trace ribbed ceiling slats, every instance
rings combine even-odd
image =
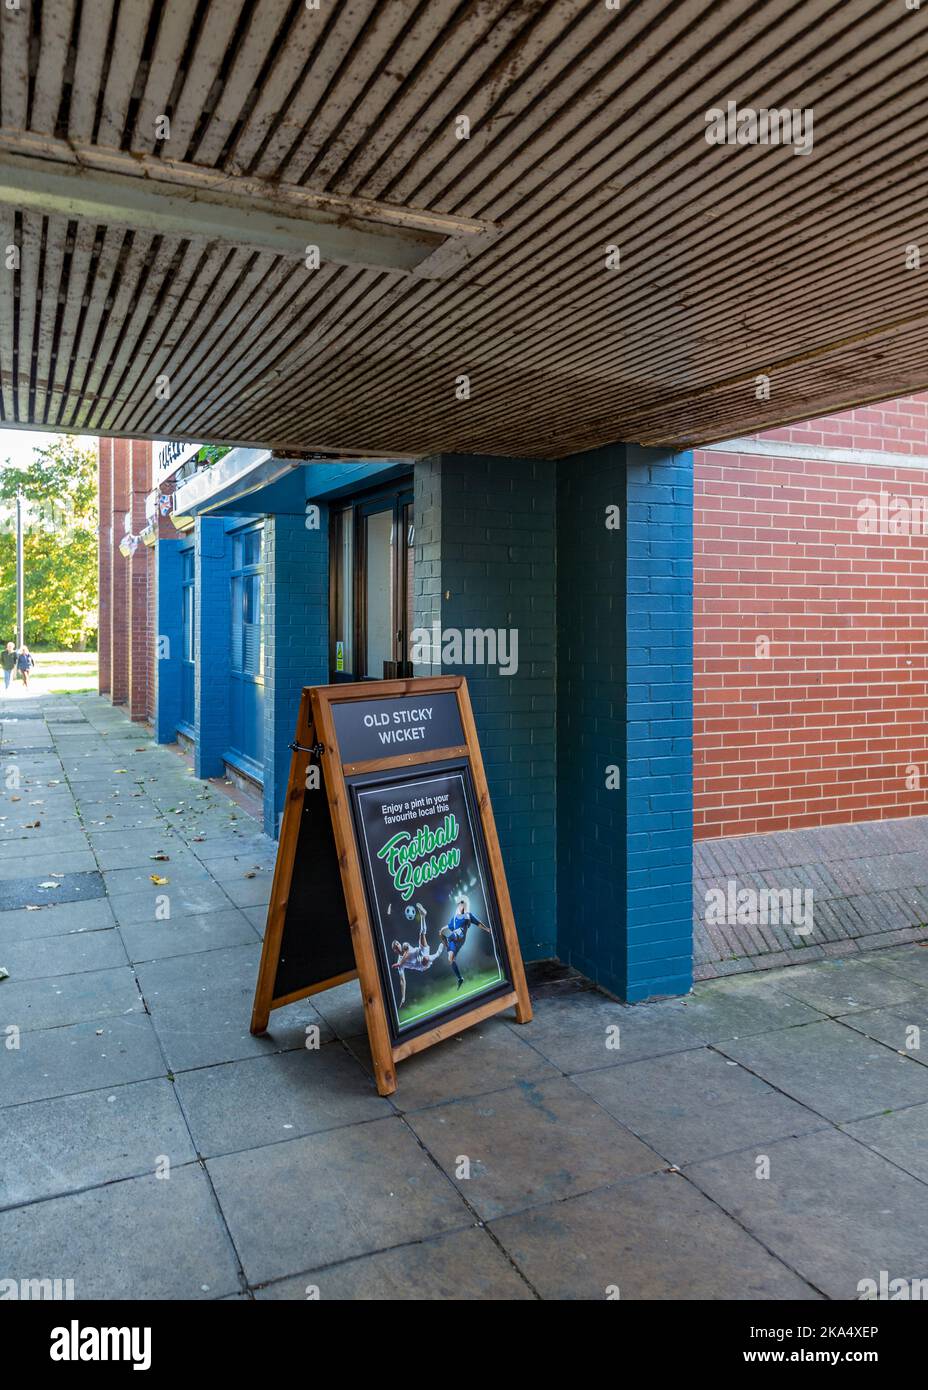
[[[125,229],[7,206],[0,209],[0,248],[19,246],[20,268],[0,275],[0,402],[5,423],[385,454],[455,449],[544,457],[622,438],[681,444],[709,440],[928,385],[924,274],[904,268],[906,245],[928,245],[928,118],[920,98],[928,71],[928,35],[917,12],[878,0],[625,0],[617,12],[597,0],[328,0],[315,12],[296,0],[44,0],[43,5],[0,11],[0,110],[5,135],[30,132],[229,172],[228,190],[242,172],[287,187],[395,202],[494,223],[443,280],[327,264],[315,272],[265,251]],[[742,104],[814,107],[815,150],[708,147],[704,111],[730,98]],[[605,247],[621,245],[622,270],[604,270]],[[771,400],[754,399],[757,374],[772,376]],[[455,399],[455,377],[471,376],[471,400]],[[470,140],[454,138],[458,115],[470,117]],[[171,138],[162,141],[154,123],[168,114]],[[159,374],[171,381],[167,399],[155,393]]]

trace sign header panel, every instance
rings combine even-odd
[[[348,764],[410,753],[418,754],[458,747],[466,742],[454,692],[432,692],[411,696],[351,700],[332,704],[332,711],[342,762]]]

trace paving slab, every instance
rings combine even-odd
[[[414,1112],[406,1117],[411,1127],[483,1220],[490,1220],[513,1211],[573,1195],[664,1167],[666,1161],[639,1141],[569,1079],[559,1078],[537,1083],[530,1081],[477,1098],[457,1101]]]
[[[167,1180],[148,1175],[97,1187],[89,1191],[0,1212],[0,1242],[6,1267],[17,1270],[17,1278],[73,1278],[75,1299],[139,1300],[158,1299],[214,1299],[241,1289],[237,1262],[202,1169],[196,1164],[174,1169]]]
[[[23,1033],[20,1048],[5,1047],[0,1055],[3,1083],[0,1093],[0,1106],[13,1106],[57,1096],[76,1094],[166,1075],[166,1067],[150,1018],[140,1012],[116,1018],[103,1018],[71,1025]]]
[[[355,1125],[394,1113],[390,1101],[379,1096],[361,1067],[341,1043],[334,1041],[313,1049],[302,1049],[184,1072],[177,1077],[177,1088],[199,1155],[211,1156],[251,1149],[347,1125]]]
[[[171,917],[175,917],[230,909],[234,905],[221,887],[209,880],[193,885],[170,883],[166,885],[151,885],[151,889],[109,896],[109,901],[118,925],[122,925],[157,920],[156,913],[164,902],[168,903]]]
[[[922,1104],[842,1126],[843,1131],[928,1185],[928,1105]]]
[[[873,966],[899,976],[911,983],[916,983],[928,989],[928,945],[908,945],[896,949],[881,951],[871,957]]]
[[[172,1072],[178,1072],[304,1048],[308,1029],[318,1027],[320,1043],[330,1042],[334,1035],[309,1002],[304,1001],[273,1012],[267,1032],[255,1038],[249,1032],[253,990],[218,990],[205,995],[201,1005],[192,1006],[189,1002],[171,1003],[163,999],[151,1008],[153,1023]],[[191,961],[197,957],[182,957]]]
[[[98,832],[109,832],[116,833],[141,829],[154,830],[157,834],[165,824],[164,819],[154,807],[146,807],[139,809],[134,802],[135,809],[104,812],[96,807],[82,803],[80,810],[81,823],[89,835]]]
[[[31,807],[25,804],[11,809],[0,824],[0,836],[6,843],[15,843],[23,854],[44,854],[50,847],[54,848],[61,833],[73,833],[75,826],[74,812],[68,805],[57,805],[53,808]]]
[[[928,1007],[920,1002],[908,1001],[887,1009],[857,1011],[841,1019],[841,1023],[928,1067]]]
[[[0,915],[0,962],[9,971],[9,980],[18,981],[73,974],[86,971],[98,971],[128,964],[128,959],[119,934],[113,925],[101,929],[13,942],[4,942],[3,919]]]
[[[574,1081],[625,1126],[670,1163],[681,1166],[692,1161],[824,1127],[822,1117],[778,1091],[742,1067],[713,1051],[707,1049],[685,1052],[575,1076]]]
[[[490,1229],[543,1300],[660,1300],[814,1300],[821,1295],[679,1174],[660,1173],[493,1221]]]
[[[928,1236],[928,1208],[923,1184],[849,1136],[832,1129],[781,1141],[769,1147],[770,1176],[760,1179],[752,1153],[734,1154],[689,1166],[686,1177],[803,1278],[830,1299],[859,1299],[859,1281],[878,1278],[882,1269],[892,1278],[924,1277]]]
[[[161,893],[184,891],[196,893],[201,887],[215,887],[214,880],[192,855],[184,850],[182,859],[179,855],[175,860],[159,861],[149,858],[140,866],[103,871],[107,894],[113,898],[120,898],[143,892],[150,894],[152,900]],[[167,880],[162,884],[152,882],[153,877]]]
[[[268,909],[267,905],[256,905],[258,906],[246,907],[241,909],[258,933],[260,939],[263,941],[264,937],[268,913]]]
[[[219,949],[138,964],[136,969],[143,994],[173,1072],[306,1047],[307,1028],[317,1028],[320,1043],[331,1041],[335,1034],[307,999],[272,1012],[268,1032],[256,1038],[249,1031],[260,950],[257,941],[253,945]]]
[[[96,870],[71,873],[58,870],[56,860],[51,856],[46,867],[29,877],[15,877],[4,880],[0,889],[7,910],[90,899],[104,896],[105,888],[101,875]],[[20,867],[28,861],[24,859],[18,863]],[[56,887],[48,887],[53,882]]]
[[[265,905],[269,902],[272,883],[270,874],[258,875],[252,880],[243,875],[240,879],[232,879],[224,880],[222,886],[232,902],[239,906],[254,906]]]
[[[448,1040],[450,1046],[426,1050],[407,1059],[402,1064],[401,1087],[393,1098],[394,1105],[402,1112],[413,1111],[427,1106],[445,1103],[450,1095],[459,1098],[480,1095],[510,1087],[517,1082],[550,1078],[560,1075],[558,1070],[537,1051],[506,1026],[501,1017],[497,1016]],[[371,1079],[373,1070],[367,1035],[348,1036],[346,1044],[362,1063]]]
[[[365,1018],[359,983],[356,979],[322,992],[312,997],[314,1006],[336,1035],[343,1039],[351,1039],[366,1032]],[[246,916],[255,909],[245,909]]]
[[[225,884],[262,880],[264,886],[270,886],[270,877],[273,873],[276,855],[271,855],[265,848],[251,852],[237,852],[229,855],[209,856],[197,855],[198,859],[216,881]],[[193,849],[202,849],[203,845],[194,845]],[[245,876],[254,874],[254,880]],[[276,852],[276,843],[273,847]]]
[[[474,1218],[449,1181],[436,1167],[400,1117],[394,1116],[237,1154],[208,1159],[207,1167],[249,1284],[257,1284],[474,1224]]]
[[[833,960],[776,972],[775,981],[783,991],[827,1015],[842,1016],[862,1009],[889,1005],[913,998],[928,1002],[928,993],[915,981],[879,967],[874,954],[843,960]]]
[[[518,1036],[563,1071],[569,1073],[601,1068],[605,1064],[619,1064],[646,1056],[660,1055],[703,1045],[706,1040],[690,1022],[683,1003],[676,1001],[658,1005],[622,1005],[594,990],[573,990],[568,995],[538,999],[532,1022],[525,1025],[508,1023]]]
[[[0,1109],[0,1151],[5,1156],[0,1171],[0,1206],[12,1206],[43,1199],[164,1168],[165,1158],[173,1168],[194,1160],[196,1155],[172,1085],[166,1078],[127,1084]]]
[[[76,932],[103,930],[115,926],[115,919],[108,901],[105,897],[65,903],[5,910],[0,915],[0,955],[4,944],[51,936],[61,936]]]
[[[122,830],[92,829],[86,832],[100,869],[110,874],[118,870],[131,869],[162,873],[174,871],[180,866],[193,871],[200,866],[181,839],[170,831],[161,829],[156,832],[150,827],[146,829]],[[128,889],[114,886],[107,876],[108,891],[134,891],[137,884]],[[154,857],[165,853],[170,857],[165,862]],[[161,863],[170,863],[171,870],[159,868]]]
[[[151,920],[123,923],[120,927],[120,933],[130,960],[134,962],[154,961],[173,956],[186,955],[203,951],[254,944],[257,935],[253,926],[241,911],[231,907],[227,910],[173,917],[167,920]]]
[[[137,972],[144,994],[154,1008],[186,1002],[198,1007],[202,1005],[205,994],[219,990],[241,992],[249,1001],[249,1016],[261,955],[261,945],[253,938],[246,944],[197,953],[190,958],[175,956],[142,964]],[[287,1011],[278,1009],[272,1012],[272,1018],[285,1015]]]
[[[473,1229],[452,1232],[446,1235],[351,1260],[269,1285],[255,1292],[256,1301],[304,1300],[311,1296],[324,1301],[533,1301],[535,1296],[529,1285],[486,1231]]]
[[[123,967],[19,981],[12,977],[0,981],[0,1013],[4,1027],[13,1024],[24,1030],[55,1028],[81,1021],[104,1018],[142,1010],[143,1006],[131,967]]]
[[[74,831],[61,830],[54,837],[54,848],[56,852],[65,853],[87,851],[88,839],[84,832],[79,829]],[[25,851],[23,841],[31,833],[23,830],[19,836],[0,840],[0,863],[13,865],[23,859]]]
[[[94,871],[98,867],[95,858],[88,846],[78,851],[61,852],[56,839],[47,849],[21,858],[0,860],[0,894],[5,900],[8,883],[18,883],[29,877],[46,881],[49,877],[49,871],[53,870],[60,874],[76,875]]]
[[[682,1016],[690,1027],[710,1043],[722,1040],[771,1031],[815,1021],[823,1016],[819,1011],[787,993],[770,980],[767,974],[752,973],[715,982],[709,987],[697,983],[692,995],[683,1001],[684,1009]]]
[[[831,1020],[760,1036],[717,1044],[719,1051],[737,1061],[780,1090],[837,1124],[928,1100],[928,1070],[916,1062],[836,1021]]]

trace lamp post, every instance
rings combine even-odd
[[[23,552],[22,501],[22,495],[17,493],[16,504],[16,591],[17,613],[17,649],[21,649],[24,639],[24,575]]]

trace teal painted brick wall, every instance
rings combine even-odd
[[[693,828],[692,743],[693,685],[693,456],[629,445],[627,449],[626,528],[627,557],[626,622],[628,674],[627,739],[627,998],[634,1000],[661,994],[682,994],[692,987],[692,856]]]
[[[223,754],[227,746],[230,722],[230,578],[232,547],[223,519],[198,516],[195,525],[195,576],[197,596],[195,618],[195,774],[202,779],[222,775],[224,771]]]
[[[276,836],[288,780],[291,754],[288,745],[293,738],[303,686],[328,683],[328,508],[322,505],[319,529],[307,529],[304,516],[280,515],[265,518],[265,631],[266,635],[264,773],[264,822],[266,833]]]
[[[692,456],[618,445],[558,463],[558,887],[560,956],[622,998],[632,1001],[691,988],[692,730]],[[606,508],[620,508],[620,529],[606,529]],[[620,788],[607,788],[607,767],[619,767]]]
[[[554,955],[556,944],[555,645],[555,466],[553,462],[447,455],[417,463],[414,482],[416,626],[429,628],[438,619],[444,629],[512,629],[518,633],[519,659],[516,674],[504,677],[498,670],[472,666],[416,667],[416,674],[464,674],[468,681],[522,949],[528,959]]]

